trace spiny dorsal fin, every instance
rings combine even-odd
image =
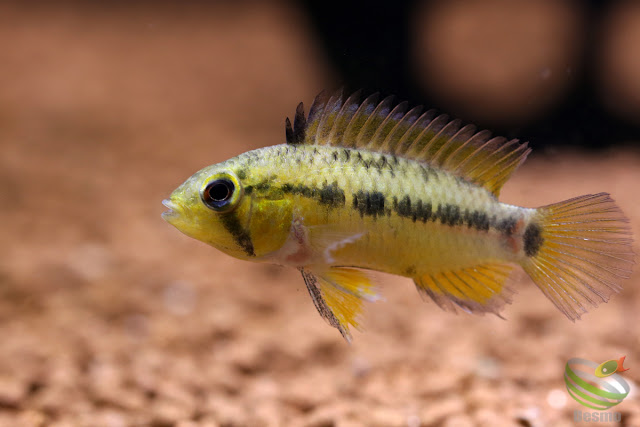
[[[301,101],[296,108],[296,115],[295,113],[293,128],[288,117],[286,119],[286,139],[288,144],[299,144],[303,143],[305,139],[306,123],[306,119],[304,113],[304,109],[303,104]]]
[[[527,144],[501,137],[492,138],[489,131],[477,131],[474,125],[462,126],[461,120],[450,120],[446,114],[438,115],[433,109],[422,114],[422,107],[416,107],[408,111],[407,102],[395,103],[394,97],[387,97],[378,103],[378,93],[370,96],[360,103],[360,90],[345,100],[341,91],[329,97],[323,92],[316,97],[305,120],[302,103],[298,105],[293,126],[287,117],[286,137],[289,144],[329,145],[350,148],[360,148],[399,156],[427,163],[440,168],[486,188],[497,196],[501,188],[511,175],[526,158],[530,151]]]

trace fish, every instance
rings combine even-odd
[[[519,207],[498,201],[501,188],[531,151],[527,143],[503,138],[420,106],[409,109],[409,103],[374,94],[362,100],[362,90],[346,97],[341,92],[328,96],[323,92],[315,98],[306,116],[303,103],[298,104],[293,121],[285,119],[285,143],[253,150],[200,170],[178,187],[163,204],[169,209],[161,216],[183,233],[240,260],[284,265],[299,269],[318,313],[348,341],[352,341],[351,328],[360,329],[365,304],[381,299],[372,270],[411,278],[420,294],[447,311],[498,315],[514,294],[512,272],[520,266],[543,293],[572,322],[622,289],[621,283],[631,275],[634,257],[628,220],[608,193],[590,194],[535,208]]]
[[[624,368],[623,364],[625,360],[626,356],[622,356],[617,360],[608,360],[602,363],[595,368],[594,375],[597,377],[603,378],[612,375],[617,372],[623,372],[629,370],[629,368]]]

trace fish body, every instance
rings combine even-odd
[[[603,378],[612,375],[617,372],[624,372],[630,369],[623,366],[626,356],[623,356],[617,360],[609,360],[602,363],[596,367],[593,374],[597,377]]]
[[[299,105],[293,127],[287,118],[287,143],[254,150],[199,171],[171,194],[164,218],[186,234],[241,259],[292,266],[300,270],[319,313],[349,340],[349,325],[357,327],[363,301],[375,301],[379,296],[365,270],[375,270],[412,278],[419,290],[445,309],[496,313],[512,296],[507,280],[514,266],[521,265],[556,306],[573,320],[586,310],[585,303],[595,305],[620,289],[619,282],[629,275],[633,259],[627,221],[606,193],[590,195],[536,209],[508,205],[497,200],[500,188],[530,151],[525,144],[498,138],[433,113],[416,108],[406,112],[406,104],[393,105],[389,97],[378,104],[373,96],[360,103],[356,94],[345,100],[340,96],[316,99],[307,118]]]

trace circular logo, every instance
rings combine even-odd
[[[566,363],[564,377],[568,392],[577,402],[586,407],[598,410],[606,410],[620,403],[628,394],[630,390],[629,384],[618,374],[613,373],[605,377],[600,377],[595,375],[596,371],[602,366],[588,360],[579,358],[572,358]]]

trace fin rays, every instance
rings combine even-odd
[[[339,330],[342,336],[349,342],[351,341],[349,326],[359,329],[359,318],[362,312],[364,302],[374,302],[380,298],[366,273],[358,269],[347,267],[327,267],[317,266],[309,268],[300,268],[301,272],[308,290],[319,313],[331,326]]]
[[[378,95],[374,94],[360,103],[360,90],[345,100],[341,91],[329,97],[322,93],[316,97],[310,109],[308,119],[304,121],[304,114],[301,104],[296,112],[293,128],[288,118],[286,129],[287,142],[291,144],[314,144],[366,149],[404,157],[436,166],[484,187],[497,196],[502,186],[525,159],[530,151],[526,143],[521,144],[516,140],[507,140],[501,137],[491,138],[489,131],[477,131],[474,125],[463,126],[460,120],[450,120],[447,115],[437,115],[433,109],[421,114],[423,107],[416,107],[409,110],[407,101],[396,104],[392,95],[377,103]]]
[[[454,271],[446,271],[422,276],[414,279],[417,289],[431,298],[442,309],[455,312],[458,308],[469,313],[480,313],[491,312],[497,315],[500,308],[506,303],[510,303],[512,291],[504,285],[514,267],[504,264],[485,264]]]
[[[634,256],[631,247],[632,242],[627,220],[607,193],[583,196],[540,208],[538,219],[541,229],[541,244],[538,252],[523,263],[523,267],[546,296],[571,320],[577,319],[587,311],[586,305],[596,306],[601,302],[607,302],[611,296],[621,290],[620,282],[630,276]]]

